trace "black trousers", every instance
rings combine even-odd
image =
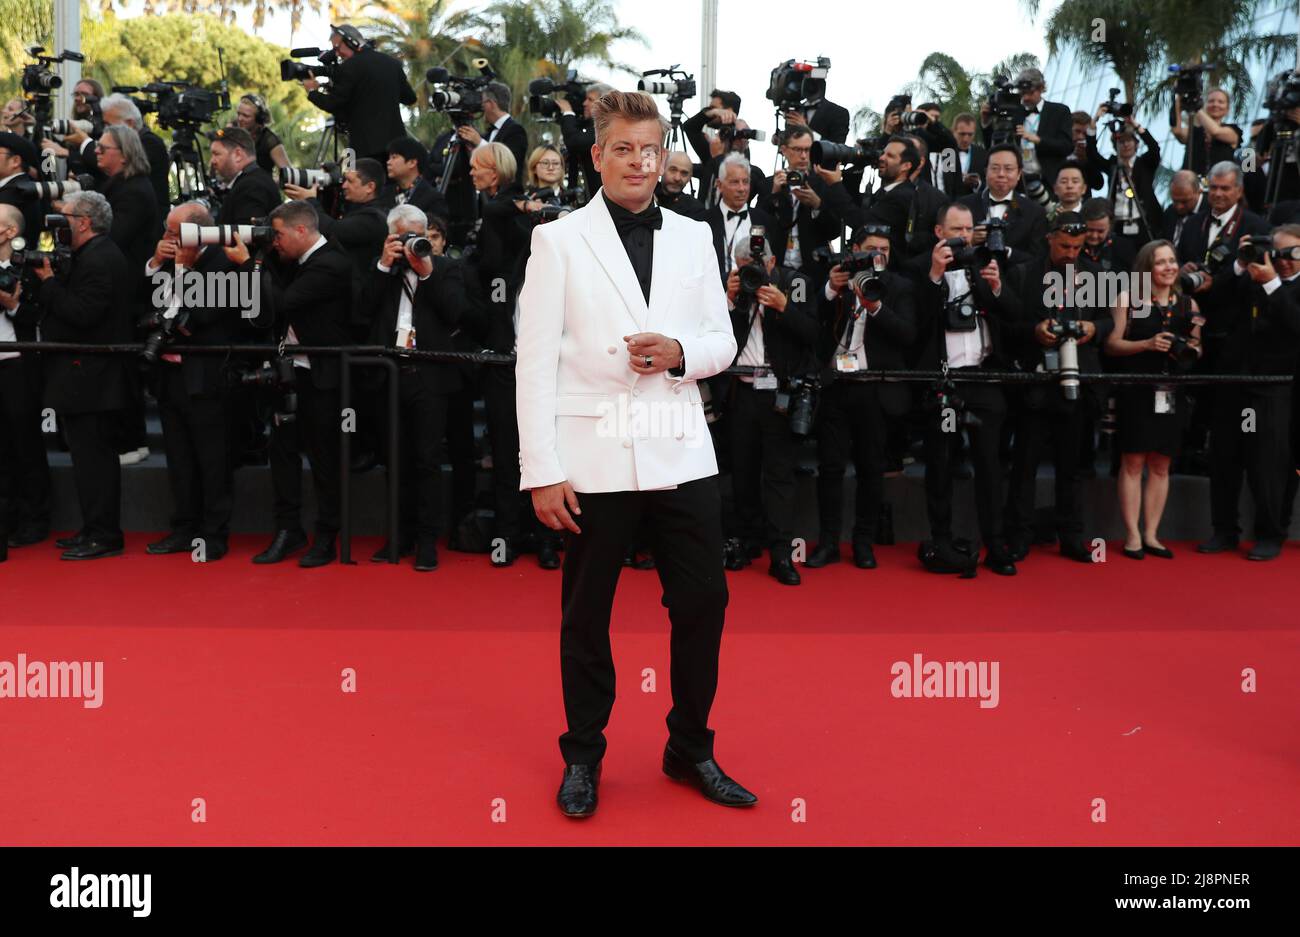
[[[50,495],[51,481],[41,423],[41,405],[36,362],[13,358],[0,360],[0,524],[7,523],[10,530],[46,534],[50,525]]]
[[[728,416],[731,447],[731,462],[735,507],[740,537],[746,541],[767,543],[774,558],[791,556],[796,486],[794,470],[796,442],[787,416],[773,410],[775,391],[756,391],[750,383],[734,379]]]
[[[856,475],[855,521],[851,535],[854,542],[872,543],[876,535],[883,495],[883,476],[886,461],[887,431],[885,416],[879,400],[879,388],[873,384],[839,381],[825,388],[822,395],[818,433],[818,453],[819,463],[817,487],[820,523],[819,542],[823,545],[836,545],[840,542],[843,516],[843,481],[849,459],[854,463]]]
[[[966,402],[966,409],[978,422],[965,428],[970,438],[977,514],[981,537],[987,547],[1003,542],[1002,479],[999,445],[1006,405],[1001,388],[990,384],[958,383],[957,392]],[[946,431],[943,413],[927,414],[924,442],[926,504],[932,536],[937,542],[951,542],[952,536],[953,465],[959,457],[962,418],[959,413],[953,431]]]
[[[59,416],[72,461],[74,478],[82,517],[81,533],[92,540],[120,547],[124,540],[120,522],[121,504],[121,471],[117,447],[122,416],[118,409],[98,412],[63,414]]]
[[[1243,475],[1250,488],[1255,505],[1254,537],[1258,540],[1285,540],[1286,532],[1282,525],[1284,492],[1295,490],[1287,478],[1294,470],[1291,461],[1291,390],[1284,386],[1265,386],[1223,385],[1215,388],[1215,405],[1211,420],[1210,449],[1212,523],[1216,532],[1232,536],[1240,534],[1239,504]],[[1254,410],[1253,432],[1243,431],[1244,409]]]
[[[296,368],[297,415],[295,420],[272,427],[270,451],[276,530],[296,530],[301,528],[302,482],[302,454],[306,454],[311,470],[317,505],[316,536],[332,536],[338,532],[341,490],[339,433],[341,424],[340,396],[337,388],[323,390],[315,387],[306,369]]]
[[[666,719],[672,746],[694,763],[713,758],[713,733],[707,721],[717,688],[719,651],[728,593],[722,561],[720,498],[716,475],[682,484],[671,490],[576,494],[582,513],[575,518],[582,534],[566,533],[562,583],[561,672],[568,730],[558,740],[566,764],[596,764],[607,749],[604,733],[615,699],[615,672],[609,637],[611,610],[628,540],[645,520],[671,624],[671,689],[673,705]]]
[[[442,365],[405,365],[399,369],[400,467],[399,482],[399,543],[437,540],[443,525],[442,494],[442,462],[440,449],[447,422],[448,396],[432,391],[418,373],[421,368]]]
[[[462,388],[449,396],[446,423],[447,454],[452,471],[452,528],[475,508],[478,469],[474,433],[474,405],[477,395],[477,373],[466,376]]]
[[[1057,531],[1062,541],[1078,541],[1083,537],[1081,453],[1086,413],[1085,400],[1061,401],[1048,408],[1026,408],[1022,411],[1013,446],[1012,468],[1009,478],[1004,530],[1008,539],[1025,544],[1033,543],[1033,532],[1037,469],[1045,453],[1050,453],[1055,471],[1054,513]],[[1056,387],[1047,387],[1049,393],[1060,394]]]
[[[496,535],[510,542],[516,541],[522,533],[522,516],[525,494],[520,491],[519,440],[517,417],[515,376],[513,368],[506,366],[484,366],[483,371],[483,391],[493,464],[492,469],[492,484],[495,515]]]
[[[181,365],[162,362],[159,367],[158,397],[169,480],[173,499],[172,532],[199,536],[210,542],[226,544],[233,505],[233,477],[231,457],[229,400],[223,393],[204,396],[190,396],[186,390]]]

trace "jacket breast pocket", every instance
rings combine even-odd
[[[698,289],[703,288],[706,284],[709,272],[684,278],[680,281],[679,288],[682,292],[687,292]]]

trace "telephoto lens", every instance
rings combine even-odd
[[[186,248],[207,245],[224,246],[234,246],[236,232],[245,245],[269,244],[273,236],[273,228],[265,226],[247,225],[217,225],[205,226],[194,223],[181,223],[180,228],[180,245]]]
[[[427,257],[432,254],[433,250],[431,241],[425,236],[414,233],[407,233],[398,238],[414,256],[421,258]]]
[[[868,269],[855,274],[852,280],[854,286],[862,295],[864,299],[870,302],[880,302],[884,295],[884,283],[879,274],[873,269]]]
[[[1202,270],[1182,271],[1178,277],[1178,281],[1179,289],[1184,293],[1190,294],[1194,292],[1202,286],[1209,278],[1208,274]]]
[[[1077,344],[1077,339],[1070,337],[1061,339],[1059,346],[1059,380],[1063,395],[1068,400],[1077,400],[1079,396],[1079,368]]]

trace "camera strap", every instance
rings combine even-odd
[[[1214,247],[1221,243],[1226,243],[1233,235],[1237,229],[1244,211],[1243,205],[1240,201],[1235,208],[1232,217],[1221,228],[1212,241],[1208,242],[1204,263],[1209,264],[1210,260],[1210,255]],[[1208,214],[1203,224],[1208,233],[1208,228],[1214,218],[1214,214]]]

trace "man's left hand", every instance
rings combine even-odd
[[[318,197],[318,187],[314,186],[310,188],[306,188],[291,184],[287,184],[282,188],[290,200],[297,201]]]
[[[43,261],[42,265],[34,269],[35,275],[43,282],[51,278],[54,274],[49,258],[47,256]]]
[[[801,113],[794,111],[787,111],[785,115],[787,125],[792,125],[806,127],[808,126],[806,118]]]
[[[1258,262],[1251,263],[1247,265],[1247,270],[1251,278],[1256,282],[1262,284],[1270,281],[1277,276],[1276,270],[1272,264],[1270,257],[1266,252]]]
[[[809,187],[802,186],[791,189],[797,201],[813,209],[819,209],[822,201],[819,195]]]
[[[305,91],[309,92],[317,90],[319,86],[318,80],[312,78],[304,79],[301,84]]]
[[[1083,320],[1079,322],[1084,334],[1078,341],[1079,344],[1085,344],[1092,340],[1096,334],[1096,324],[1090,321]]]
[[[469,125],[458,127],[456,132],[459,137],[471,145],[476,147],[481,143],[483,139],[480,133],[473,127]]]
[[[785,294],[775,287],[769,284],[762,287],[757,291],[756,296],[760,304],[774,311],[781,313],[785,311],[787,306],[787,298]]]
[[[622,338],[627,344],[630,366],[637,374],[653,374],[681,366],[684,354],[680,343],[673,339],[658,333],[637,333]],[[644,359],[648,356],[651,360],[650,366],[646,366]]]

